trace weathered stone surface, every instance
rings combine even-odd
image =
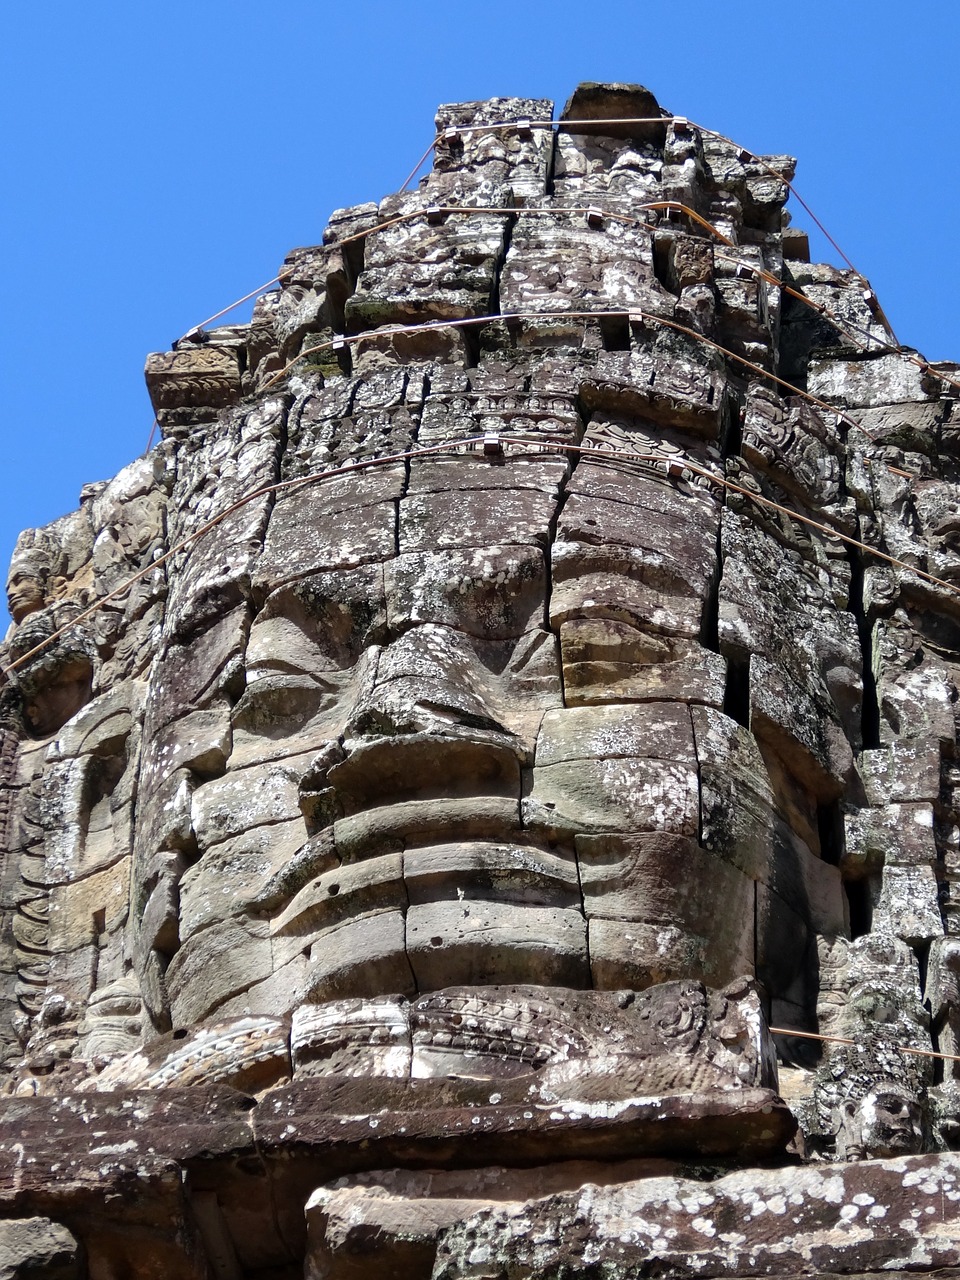
[[[755,882],[737,868],[705,851],[694,839],[658,831],[641,836],[577,836],[576,847],[588,927],[592,983],[599,988],[641,987],[674,978],[703,974],[713,985],[722,985],[750,969],[755,951]],[[723,919],[717,919],[717,901],[725,903]]]
[[[602,1186],[632,1178],[668,1173],[667,1161],[634,1160],[608,1163],[576,1161],[521,1170],[508,1167],[456,1170],[379,1170],[344,1178],[315,1190],[307,1205],[309,1244],[308,1264],[317,1268],[317,1274],[351,1274],[356,1267],[361,1273],[375,1266],[402,1266],[411,1274],[431,1270],[439,1232],[494,1202],[521,1201],[578,1187],[588,1181]]]
[[[960,1045],[960,717],[960,514],[952,365],[922,366],[891,345],[875,299],[855,272],[803,261],[803,232],[783,234],[791,157],[759,157],[665,112],[641,86],[583,84],[553,128],[549,101],[509,98],[440,107],[433,169],[414,191],[334,213],[319,245],[292,250],[249,324],[193,333],[146,367],[163,442],[107,483],[85,487],[78,511],[20,538],[11,568],[0,708],[0,1195],[13,1241],[38,1219],[37,1268],[65,1242],[64,1276],[445,1275],[829,1274],[951,1267],[960,1092]]]
[[[422,197],[416,194],[388,197],[378,208],[381,223],[397,222],[370,234],[365,241],[364,268],[344,311],[350,332],[386,325],[481,316],[490,310],[499,264],[505,249],[509,214],[481,212],[484,203],[493,208],[505,208],[512,196],[508,188],[500,187],[483,193],[483,200],[472,194],[462,202],[477,212],[444,214],[439,225],[430,225],[423,213]]]
[[[157,418],[166,433],[175,434],[198,424],[213,421],[221,409],[238,401],[241,390],[237,342],[214,340],[211,344],[197,346],[186,344],[168,353],[155,353],[149,357],[146,369],[146,381]]]
[[[559,204],[556,217],[521,218],[509,244],[500,279],[500,304],[505,316],[514,312],[601,311],[643,311],[673,316],[672,300],[659,285],[654,274],[651,237],[645,226],[630,227],[616,221],[604,227],[602,235],[586,226],[578,209],[567,214]]]
[[[6,1280],[72,1280],[80,1275],[76,1241],[66,1228],[45,1218],[26,1218],[18,1221],[0,1221],[0,1275]]]
[[[653,1263],[678,1276],[712,1275],[806,1274],[811,1265],[821,1272],[840,1263],[847,1274],[954,1265],[958,1228],[955,1206],[957,1161],[952,1157],[921,1157],[843,1166],[831,1171],[819,1167],[733,1174],[712,1183],[680,1178],[651,1178],[606,1188],[589,1188],[536,1201],[488,1208],[445,1229],[432,1275],[447,1278],[488,1274],[493,1258],[513,1275],[547,1277],[566,1267],[602,1269],[605,1274],[628,1276]]]
[[[822,399],[854,408],[870,408],[905,401],[923,401],[929,397],[923,372],[914,365],[895,355],[883,355],[878,357],[845,359],[839,357],[811,360],[809,375],[810,392]]]

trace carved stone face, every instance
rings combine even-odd
[[[315,509],[336,500],[321,485],[280,501],[252,576],[261,604],[253,613],[242,658],[242,691],[230,711],[230,746],[220,778],[188,770],[194,848],[179,887],[179,949],[166,976],[175,1025],[205,1017],[227,1003],[230,1011],[276,1012],[280,985],[289,1006],[346,996],[417,993],[456,983],[534,982],[566,987],[633,986],[708,970],[722,981],[752,969],[753,910],[746,910],[724,931],[710,931],[698,827],[698,777],[690,708],[668,684],[675,649],[698,660],[700,620],[712,565],[660,549],[655,584],[629,576],[638,543],[667,536],[652,520],[651,504],[677,508],[673,521],[717,521],[713,500],[701,493],[683,499],[655,481],[630,480],[634,504],[617,503],[622,529],[613,536],[614,502],[573,493],[554,532],[567,460],[526,456],[493,467],[473,456],[413,463],[405,493],[397,470],[369,474],[376,500],[324,516]],[[242,931],[260,959],[261,987],[237,996],[214,942]],[[209,631],[162,659],[151,686],[157,700],[183,676],[173,668],[216,646]],[[625,682],[649,684],[654,701],[611,701],[610,664]],[[582,489],[623,483],[623,476],[584,466],[574,473]],[[156,773],[185,727],[176,721],[155,752]],[[297,860],[305,867],[305,882],[272,887]],[[564,708],[561,649],[574,685]],[[709,698],[703,678],[683,691],[689,699]],[[691,875],[674,884],[676,863]]]
[[[10,614],[14,621],[18,623],[31,613],[42,607],[44,602],[44,594],[42,582],[37,575],[23,572],[13,569],[7,579],[7,603]]]
[[[238,1016],[288,1013],[305,1003],[390,994],[409,996],[450,986],[520,983],[611,990],[694,976],[718,986],[756,970],[756,880],[773,877],[773,847],[735,830],[726,814],[738,801],[727,763],[743,756],[766,778],[753,738],[723,713],[725,660],[707,643],[715,592],[720,504],[710,491],[650,471],[518,449],[493,463],[475,455],[413,461],[281,495],[271,513],[263,548],[249,563],[253,601],[165,649],[151,676],[134,873],[136,898],[144,902],[139,948],[173,955],[156,995],[143,983],[155,1017],[168,1000],[173,1027]],[[202,617],[202,600],[187,568],[172,611]],[[702,784],[713,808],[703,817]]]
[[[922,1150],[923,1140],[921,1111],[916,1101],[895,1090],[875,1090],[866,1096],[861,1105],[862,1127],[864,1146],[869,1154],[879,1156],[913,1153]]]
[[[911,1154],[923,1150],[922,1109],[915,1098],[909,1096],[900,1088],[890,1085],[872,1089],[857,1103],[846,1103],[841,1121],[837,1153],[848,1160]]]
[[[45,600],[44,584],[49,568],[48,557],[36,541],[37,536],[32,530],[21,535],[12,557],[6,587],[8,608],[13,622],[18,623],[30,614],[43,607]]]
[[[77,638],[90,668],[37,663],[17,675],[30,749],[22,761],[24,901],[37,918],[20,925],[16,1001],[32,1017],[51,991],[80,1012],[61,1036],[99,1056],[125,1040],[294,1015],[342,1000],[401,1002],[453,987],[543,986],[607,992],[691,979],[715,987],[755,975],[774,1025],[814,1029],[818,939],[847,938],[852,923],[839,864],[865,854],[850,876],[876,876],[871,844],[843,834],[844,812],[864,799],[853,759],[863,744],[867,616],[857,562],[804,518],[856,532],[856,512],[878,509],[841,433],[814,408],[739,375],[695,331],[776,368],[780,301],[750,278],[758,234],[778,243],[783,184],[748,182],[737,152],[721,150],[701,173],[739,175],[719,204],[677,187],[699,173],[691,139],[659,126],[640,137],[562,134],[551,183],[557,221],[510,213],[499,139],[447,157],[419,195],[337,215],[322,246],[298,252],[252,326],[227,327],[149,361],[148,376],[165,442],[42,535],[48,604],[35,624],[51,627],[97,596]],[[663,197],[748,220],[746,275],[680,224],[642,225],[577,213],[586,197],[646,202],[661,184]],[[486,432],[517,432],[530,444],[395,462],[273,492],[274,485]],[[927,895],[908,925],[879,897],[877,921],[922,941],[932,926],[933,868],[894,851],[885,880]],[[546,200],[548,139],[538,136],[515,149]],[[441,202],[486,201],[468,216],[415,217],[430,192]],[[400,321],[487,317],[477,329],[424,327],[401,336]],[[264,381],[308,341],[313,354],[275,391]],[[903,664],[883,660],[875,681],[888,706],[900,695],[882,683]],[[333,332],[350,335],[349,354],[314,351]],[[811,335],[793,332],[803,376]],[[586,296],[602,308],[595,319],[578,314]],[[206,530],[185,552],[161,554]]]
[[[335,214],[317,246],[292,252],[249,324],[199,331],[147,362],[161,444],[109,482],[85,487],[78,510],[19,542],[9,589],[16,624],[0,661],[1,1093],[42,1094],[0,1117],[17,1210],[45,1249],[59,1217],[77,1233],[90,1275],[270,1275],[391,1273],[416,1277],[576,1269],[585,1253],[610,1269],[803,1270],[814,1240],[826,1270],[868,1271],[892,1222],[896,1254],[945,1266],[944,1226],[921,1202],[951,1159],[923,1158],[909,1179],[883,1159],[957,1141],[960,1083],[944,1063],[960,1039],[960,771],[957,761],[960,660],[957,369],[899,350],[858,274],[800,260],[806,234],[783,235],[789,157],[760,157],[659,108],[645,89],[584,85],[556,133],[540,124],[551,104],[519,99],[441,108],[432,172],[415,191]],[[802,1155],[876,1162],[830,1175],[797,1169],[786,1145]],[[768,1235],[747,1200],[792,1206]]]

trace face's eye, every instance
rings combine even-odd
[[[287,736],[309,723],[330,700],[333,691],[329,686],[318,683],[304,675],[267,675],[254,680],[250,683],[234,709],[232,719],[234,728],[268,738]]]
[[[382,569],[378,565],[337,572],[317,574],[273,591],[253,624],[247,653],[248,665],[272,666],[278,656],[308,672],[345,670],[354,666],[365,648],[380,641],[387,626]]]
[[[460,548],[441,553],[417,552],[402,554],[384,567],[391,627],[400,630],[425,622],[458,629],[469,635],[491,641],[514,639],[543,624],[546,592],[546,568],[542,550],[532,546],[510,545],[484,548]]]

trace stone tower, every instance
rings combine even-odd
[[[333,214],[320,245],[291,252],[248,325],[194,331],[146,365],[162,443],[108,482],[85,487],[78,512],[20,537],[8,585],[12,625],[2,652],[0,1252],[10,1274],[55,1277],[367,1277],[744,1276],[955,1267],[960,1240],[958,925],[952,890],[960,841],[956,759],[960,637],[959,371],[898,345],[862,276],[808,261],[807,240],[784,212],[795,162],[753,153],[664,109],[640,86],[581,84],[556,122],[551,102],[510,98],[440,107],[432,172],[414,190]]]

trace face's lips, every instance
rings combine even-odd
[[[336,821],[333,825],[334,848],[342,863],[353,863],[392,849],[399,850],[420,846],[459,841],[495,840],[513,841],[521,839],[518,797],[476,795],[461,797],[401,801],[374,807]]]
[[[423,905],[450,903],[466,917],[483,903],[520,910],[527,907],[580,911],[579,884],[574,856],[564,851],[541,849],[523,840],[470,840],[445,840],[404,849],[380,845],[377,852],[361,861],[352,861],[320,871],[274,918],[271,936],[307,939],[362,914],[387,910],[406,912]]]
[[[551,963],[570,986],[584,984],[573,959],[583,943],[572,940],[585,932],[576,862],[571,850],[552,849],[523,829],[520,816],[521,760],[515,742],[504,734],[472,731],[458,736],[424,732],[345,745],[346,756],[323,770],[323,779],[344,814],[327,828],[337,864],[312,877],[274,917],[271,932],[276,957],[291,958],[308,947],[312,966],[333,947],[340,955],[333,991],[367,995],[362,969],[371,967],[370,946],[381,949],[379,982],[392,970],[395,990],[410,990],[396,975],[412,963],[414,989],[433,990],[441,979],[432,972],[444,957],[426,958],[441,940],[469,936],[473,957],[444,948],[453,975],[468,983],[474,971],[485,980],[520,978],[529,948],[548,956],[557,938],[563,955]],[[313,997],[326,998],[329,984],[323,983]]]
[[[517,740],[507,733],[473,729],[457,733],[413,733],[344,743],[347,758],[327,770],[327,784],[335,790],[347,816],[381,805],[411,799],[451,799],[460,797],[499,796],[519,799],[521,783],[520,765],[525,762]]]

